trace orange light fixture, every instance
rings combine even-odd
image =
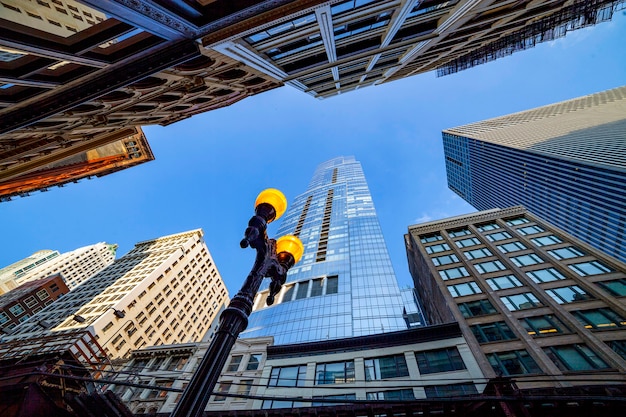
[[[255,209],[259,204],[265,203],[271,205],[274,209],[276,213],[274,220],[278,219],[283,215],[286,210],[287,206],[287,201],[283,193],[279,190],[272,188],[268,188],[270,189],[263,190],[258,196],[255,202]]]
[[[303,254],[304,250],[303,244],[299,238],[293,235],[286,235],[277,239],[276,244],[276,253],[279,254],[282,252],[286,252],[292,255],[294,259],[294,264],[298,262],[301,258]]]

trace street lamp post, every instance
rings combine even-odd
[[[242,287],[220,316],[220,325],[197,369],[170,417],[200,417],[203,412],[238,336],[247,326],[249,316],[252,310],[254,298],[264,277],[271,278],[270,293],[267,299],[268,306],[273,304],[275,295],[279,292],[286,279],[287,271],[299,260],[303,253],[303,245],[296,236],[284,236],[276,240],[267,238],[267,224],[278,218],[285,212],[287,203],[283,194],[275,189],[267,189],[260,193],[255,203],[255,215],[250,219],[240,246],[244,248],[249,246],[256,250],[256,256],[253,266]]]

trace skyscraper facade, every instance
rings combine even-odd
[[[202,340],[217,315],[229,300],[227,291],[203,239],[203,232],[199,229],[136,243],[134,249],[55,302],[49,305],[25,322],[13,328],[5,338],[9,340],[30,340],[56,334],[90,332],[111,358],[119,358],[140,347]]]
[[[305,248],[303,257],[297,265],[289,270],[287,281],[271,307],[266,304],[267,291],[260,291],[255,301],[254,310],[250,317],[248,328],[240,337],[274,336],[276,345],[316,341],[366,335],[408,329],[403,316],[404,306],[373,203],[360,163],[352,157],[338,157],[322,164],[318,167],[305,193],[297,196],[284,216],[277,235],[294,234],[302,240]]]
[[[444,130],[443,137],[448,183],[450,188],[479,210],[522,205],[535,214],[589,244],[626,263],[626,137],[626,86],[514,114]]]
[[[458,322],[467,341],[485,375],[490,378],[501,376],[513,377],[520,388],[624,383],[626,366],[626,265],[546,222],[520,206],[496,209],[409,226],[409,232],[405,237],[410,269],[429,323]]]

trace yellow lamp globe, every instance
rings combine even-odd
[[[294,259],[294,264],[298,262],[301,258],[303,254],[304,250],[303,244],[299,238],[293,235],[286,235],[277,239],[276,244],[276,253],[279,254],[282,252],[286,252],[292,255]]]
[[[283,193],[279,190],[272,188],[268,188],[270,189],[263,190],[258,196],[255,202],[255,209],[259,204],[265,203],[271,205],[274,209],[276,213],[274,220],[278,219],[283,215],[286,210],[287,206],[287,201]]]

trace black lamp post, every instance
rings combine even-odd
[[[266,277],[271,278],[270,293],[267,299],[268,306],[273,304],[275,296],[285,282],[287,271],[302,257],[303,245],[296,236],[285,236],[276,240],[267,238],[267,224],[281,216],[286,209],[287,203],[283,193],[274,189],[267,189],[260,193],[255,203],[255,215],[249,220],[244,237],[240,243],[241,248],[251,247],[257,251],[253,267],[240,290],[220,316],[220,325],[198,368],[170,417],[200,417],[205,408],[238,336],[247,326],[254,299],[262,281]]]

